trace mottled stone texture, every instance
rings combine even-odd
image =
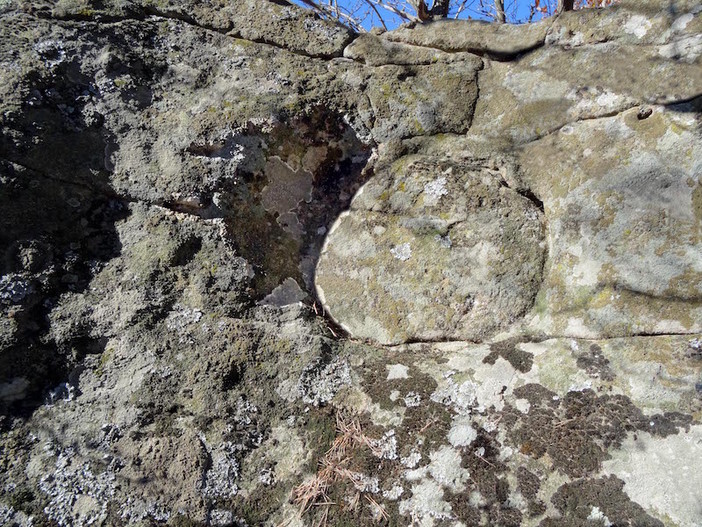
[[[637,526],[698,527],[702,522],[702,190],[701,181],[702,9],[692,0],[624,0],[610,9],[574,11],[527,27],[446,21],[361,36],[284,1],[0,0],[0,524],[15,526],[277,526],[347,525],[496,526]]]
[[[700,11],[682,2],[658,12],[654,4],[635,7],[625,3],[610,10],[580,11],[524,28],[448,21],[390,32],[387,44],[379,36],[356,40],[346,55],[375,64],[393,60],[401,45],[407,47],[404,56],[426,61],[426,50],[434,47],[434,61],[445,62],[447,57],[490,49],[503,60],[485,61],[477,77],[480,93],[466,140],[432,137],[421,146],[435,158],[426,180],[447,181],[441,158],[466,159],[469,164],[487,158],[482,175],[505,195],[509,186],[543,210],[548,258],[542,274],[538,260],[523,249],[535,250],[539,242],[532,229],[519,227],[520,220],[501,205],[486,204],[487,215],[464,222],[450,217],[454,199],[469,199],[472,190],[457,192],[451,187],[430,210],[413,212],[412,226],[395,202],[406,199],[422,204],[426,193],[407,198],[402,186],[412,186],[416,178],[411,161],[402,158],[389,169],[395,181],[383,195],[371,190],[389,179],[382,170],[366,186],[376,204],[361,193],[326,242],[327,254],[319,261],[317,286],[330,314],[353,335],[387,344],[418,340],[480,340],[527,314],[523,322],[530,332],[561,336],[594,337],[700,332],[702,328],[702,244],[699,213],[701,140],[698,96],[702,91]],[[482,244],[466,241],[474,250],[469,255],[461,246],[442,247],[440,239],[455,222],[457,234],[465,226]],[[388,248],[407,244],[414,257],[394,260]],[[481,229],[499,229],[500,241]],[[401,226],[385,233],[388,223]],[[405,150],[417,149],[407,140]],[[427,233],[438,236],[432,245]]]
[[[330,231],[317,268],[316,283],[320,299],[339,323],[353,335],[387,344],[424,340],[482,340],[509,325],[530,309],[540,284],[545,254],[542,212],[535,203],[509,188],[497,169],[488,164],[448,162],[439,158],[414,156],[402,158],[363,186],[351,204],[351,211],[340,218]]]

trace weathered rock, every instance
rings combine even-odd
[[[657,107],[646,117],[636,108],[617,116],[573,124],[521,149],[520,159],[528,184],[544,203],[548,226],[549,259],[544,284],[535,308],[534,325],[549,334],[580,336],[613,336],[697,332],[702,329],[702,251],[700,201],[699,160],[702,155],[702,138],[693,107],[683,106],[668,110]]]
[[[353,34],[348,28],[321,19],[312,12],[286,2],[274,2],[251,0],[232,2],[165,1],[143,0],[128,2],[121,0],[109,0],[105,2],[97,2],[93,0],[59,0],[54,2],[27,2],[33,9],[40,10],[44,7],[51,10],[51,17],[63,19],[91,20],[135,19],[140,20],[153,16],[175,19],[205,29],[256,42],[263,42],[303,55],[328,58],[341,55],[343,49],[353,38]]]
[[[479,58],[472,54],[456,52],[450,53],[435,49],[409,45],[388,40],[384,37],[369,33],[364,33],[357,36],[353,41],[344,51],[344,57],[359,61],[369,66],[396,65],[402,65],[411,66],[464,61],[473,62],[478,67],[482,66],[482,62]]]
[[[451,524],[450,519],[475,522],[485,513],[496,522],[510,518],[514,525],[581,525],[604,518],[641,525],[664,526],[659,517],[676,525],[693,526],[699,517],[694,505],[700,498],[699,473],[691,469],[690,460],[700,454],[700,397],[695,384],[702,373],[700,361],[689,354],[689,338],[669,336],[602,340],[551,339],[540,342],[521,337],[493,340],[482,345],[460,342],[401,346],[364,356],[364,362],[353,369],[364,380],[339,397],[339,404],[348,410],[362,410],[367,417],[367,431],[376,426],[393,429],[395,456],[383,469],[366,472],[379,480],[389,515],[436,525]],[[675,478],[683,475],[690,484],[680,485]]]
[[[357,35],[284,1],[0,0],[0,471],[0,525],[330,525],[517,526],[594,525],[699,526],[702,395],[702,272],[700,179],[700,9],[693,0],[624,0],[613,9],[575,11],[528,27],[439,21],[380,35]]]
[[[523,26],[517,26],[509,24],[493,24],[482,21],[473,20],[469,21],[442,20],[411,27],[404,27],[384,35],[388,40],[432,48],[448,52],[457,52],[464,51],[499,59],[514,57],[543,45],[551,24],[553,20],[548,19],[540,22]]]
[[[513,322],[529,309],[540,284],[545,252],[541,211],[532,201],[509,188],[497,169],[477,161],[461,164],[433,158],[400,158],[386,174],[379,174],[362,188],[352,203],[350,212],[339,219],[328,235],[316,272],[317,293],[332,317],[353,335],[386,344],[423,340],[480,340]]]
[[[568,123],[609,116],[643,103],[664,104],[693,99],[702,92],[700,13],[691,6],[681,6],[674,16],[667,11],[651,16],[650,10],[632,4],[595,12],[579,11],[564,14],[555,20],[543,47],[515,62],[491,62],[479,75],[479,85],[484,88],[478,101],[470,137],[490,143],[505,142],[505,148],[542,137]],[[600,57],[606,57],[607,68],[603,72]],[[651,73],[642,76],[643,70]]]
[[[547,45],[577,46],[615,41],[622,44],[649,45],[666,45],[683,48],[695,42],[699,45],[702,20],[699,15],[699,3],[690,0],[666,2],[664,5],[659,2],[641,2],[634,0],[623,0],[611,9],[590,12],[581,10],[566,12],[554,20],[545,41]]]
[[[479,58],[473,57],[466,61],[440,65],[424,66],[381,66],[367,80],[367,96],[370,102],[374,119],[372,131],[373,139],[378,142],[421,135],[432,135],[440,133],[465,133],[470,127],[478,94],[477,73],[482,64]]]

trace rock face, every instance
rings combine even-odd
[[[635,108],[613,117],[577,123],[524,147],[520,153],[520,164],[553,220],[549,222],[550,261],[532,323],[548,333],[587,337],[698,332],[702,329],[702,241],[700,237],[702,224],[699,206],[702,147],[699,134],[699,115],[686,106],[648,115]],[[559,187],[556,174],[568,174],[567,188]]]
[[[421,156],[402,158],[363,186],[352,202],[350,211],[342,215],[330,231],[317,269],[316,280],[318,296],[342,326],[353,335],[387,344],[396,344],[409,341],[457,340],[482,340],[519,318],[530,308],[540,284],[545,254],[542,210],[528,198],[509,188],[497,169],[476,159],[471,163],[446,162],[439,158]]]
[[[702,11],[693,0],[622,0],[615,8],[575,11],[525,27],[445,20],[386,33],[358,35],[282,1],[0,0],[0,499],[0,524],[16,526],[153,525],[327,525],[518,526],[618,525],[695,527],[700,525],[702,437]]]
[[[515,321],[531,308],[535,290],[539,288],[538,300],[525,320],[528,331],[561,336],[598,337],[695,332],[702,331],[702,251],[698,205],[701,151],[696,98],[702,86],[699,16],[679,4],[680,14],[665,27],[661,17],[650,19],[625,5],[617,9],[574,13],[524,28],[449,21],[389,33],[392,44],[374,44],[380,52],[371,53],[370,37],[350,46],[346,55],[378,64],[383,56],[390,60],[397,45],[433,46],[447,52],[492,54],[503,60],[487,62],[478,79],[481,94],[466,139],[425,138],[423,148],[442,155],[424,162],[434,166],[434,178],[442,177],[442,157],[491,160],[485,164],[503,166],[491,177],[496,187],[512,187],[542,208],[549,254],[542,281],[537,248],[539,237],[494,202],[486,206],[495,217],[508,216],[511,227],[481,217],[464,223],[468,229],[498,254],[477,256],[480,247],[471,241],[476,254],[456,254],[462,245],[450,248],[456,260],[446,260],[439,241],[452,221],[452,201],[469,197],[449,190],[440,203],[447,209],[413,212],[411,235],[395,230],[373,235],[377,217],[359,210],[383,211],[406,229],[409,220],[393,201],[423,202],[425,195],[409,196],[400,188],[416,179],[409,159],[400,159],[390,171],[398,184],[387,184],[388,206],[367,202],[366,192],[381,203],[384,197],[373,189],[387,178],[380,174],[368,183],[326,242],[327,253],[318,264],[318,289],[332,316],[353,334],[387,344],[419,340],[479,340]],[[434,224],[435,248],[418,238],[420,225]],[[402,247],[407,256],[414,245],[415,259],[393,261],[390,249]],[[634,81],[644,61],[657,74]],[[500,241],[479,226],[486,222],[500,231]],[[598,56],[613,57],[604,68]],[[445,60],[438,50],[434,60]]]

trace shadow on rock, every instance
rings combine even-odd
[[[102,128],[102,117],[85,109],[94,87],[73,62],[62,62],[46,76],[28,77],[30,98],[21,110],[5,117],[0,143],[0,269],[0,415],[26,415],[41,403],[48,390],[66,380],[71,370],[86,353],[101,353],[105,342],[90,337],[89,328],[78,328],[70,339],[59,344],[49,335],[49,315],[63,294],[84,292],[92,278],[105,262],[120,254],[121,246],[114,224],[128,215],[126,204],[111,191],[104,165],[104,152],[108,137]],[[48,61],[61,50],[42,50]]]
[[[280,306],[314,298],[313,274],[325,236],[340,213],[348,208],[353,196],[373,173],[367,166],[371,149],[359,139],[351,127],[337,114],[322,107],[316,107],[304,113],[270,123],[248,125],[247,129],[231,137],[193,142],[187,150],[190,155],[216,160],[242,157],[237,175],[196,208],[187,203],[166,204],[169,208],[206,217],[214,215],[224,217],[228,236],[237,253],[251,265],[254,274],[248,294],[253,302]]]

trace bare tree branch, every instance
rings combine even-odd
[[[379,0],[369,0],[378,6],[391,12],[404,20],[408,22],[417,22],[421,19],[397,8],[388,2],[384,2]],[[415,7],[413,2],[413,7]]]
[[[429,11],[424,0],[410,0],[410,4],[411,3],[415,9],[417,16],[420,21],[427,21],[430,17]]]
[[[560,13],[564,11],[572,11],[574,8],[574,0],[558,0],[558,5],[557,12]]]
[[[434,0],[431,9],[428,13],[432,16],[437,16],[445,19],[448,15],[450,6],[450,0]]]
[[[588,7],[604,7],[617,2],[617,0],[343,0],[291,0],[312,9],[324,18],[336,21],[349,27],[358,32],[364,32],[371,25],[380,25],[386,30],[394,28],[398,18],[404,22],[421,22],[443,17],[492,19],[499,23],[519,22],[520,12],[529,22],[566,11]],[[522,3],[529,5],[529,10],[522,13],[517,7]]]
[[[371,0],[364,0],[371,8],[376,14],[381,24],[386,31],[388,29],[383,18],[378,10]]]
[[[495,18],[496,22],[501,23],[505,23],[506,21],[505,9],[504,4],[504,0],[495,0]]]
[[[318,13],[325,18],[330,18],[338,21],[346,25],[357,32],[364,32],[366,31],[358,20],[350,14],[345,13],[339,9],[331,5],[323,5],[311,0],[299,0],[303,3]]]
[[[461,13],[465,8],[468,0],[462,0],[458,7],[454,16],[454,19],[458,19],[458,18]]]

